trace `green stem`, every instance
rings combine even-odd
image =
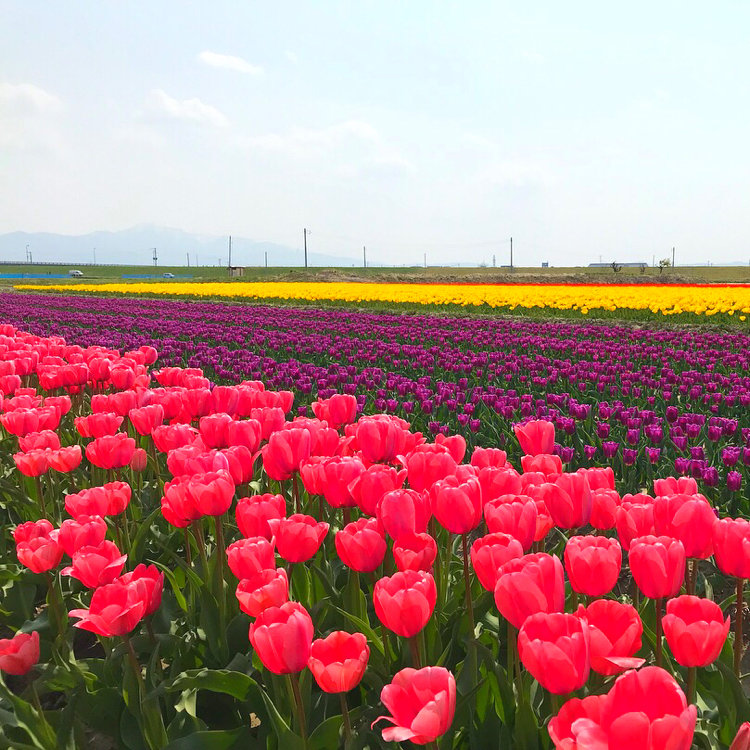
[[[299,677],[297,673],[288,675],[289,682],[297,709],[297,714],[300,731],[303,741],[304,748],[307,750],[309,746],[307,732],[306,717],[303,703],[299,687]]]
[[[419,653],[418,643],[415,636],[408,639],[411,652],[413,666],[416,670],[421,668],[421,661]]]
[[[469,634],[472,640],[475,636],[475,624],[471,591],[471,579],[470,575],[467,548],[467,534],[462,534],[463,562],[465,590],[466,603],[470,627]]]
[[[203,534],[201,526],[201,520],[197,520],[192,523],[193,532],[196,539],[197,546],[202,566],[202,574],[207,577],[208,573],[208,564]]]
[[[47,513],[42,484],[40,475],[35,477],[35,482],[37,497],[37,501],[39,505],[42,518],[47,518]]]
[[[734,656],[734,671],[739,680],[740,670],[740,665],[743,648],[743,591],[744,579],[738,577],[736,588],[736,602],[735,625]]]
[[[688,704],[692,704],[696,702],[696,679],[697,667],[689,667],[687,671],[687,678],[686,695]]]
[[[292,492],[294,501],[295,511],[297,513],[302,513],[302,511],[297,480],[297,475],[295,472],[292,476]]]
[[[344,733],[345,746],[351,741],[352,735],[351,723],[347,704],[346,693],[339,693],[342,712]]]
[[[662,611],[663,599],[659,598],[655,600],[656,628],[656,641],[655,656],[656,666],[661,667],[662,665]]]
[[[216,596],[219,606],[220,628],[220,633],[225,634],[226,604],[226,600],[224,588],[224,562],[225,548],[222,524],[222,516],[215,516],[216,548]]]

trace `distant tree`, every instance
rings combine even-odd
[[[671,260],[668,258],[662,258],[659,262],[660,275],[666,267],[667,268],[668,268],[672,266]]]
[[[644,263],[640,267],[640,272],[642,275],[646,273],[647,267]]]
[[[621,264],[619,264],[615,261],[611,262],[611,267],[614,273],[618,273],[622,268]]]

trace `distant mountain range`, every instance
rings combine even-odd
[[[75,264],[96,262],[102,264],[151,265],[155,247],[159,266],[185,266],[189,258],[190,265],[228,265],[228,237],[197,235],[179,230],[149,225],[142,225],[119,231],[100,231],[74,236],[61,234],[14,232],[0,235],[0,261],[26,262],[27,245],[34,262]],[[264,266],[266,252],[269,266],[302,266],[304,262],[303,249],[232,236],[232,264],[240,266]],[[308,264],[314,266],[348,266],[360,264],[354,258],[331,255],[308,250]]]

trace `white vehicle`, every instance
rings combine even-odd
[[[163,278],[170,279],[176,278],[175,277],[175,275],[173,273],[169,272],[164,272],[163,274]]]
[[[74,269],[70,269],[68,273],[69,277],[77,277],[75,278],[83,277],[84,275],[82,271]]]

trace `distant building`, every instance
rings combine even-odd
[[[237,266],[229,266],[229,277],[241,277],[245,275],[245,267]]]

